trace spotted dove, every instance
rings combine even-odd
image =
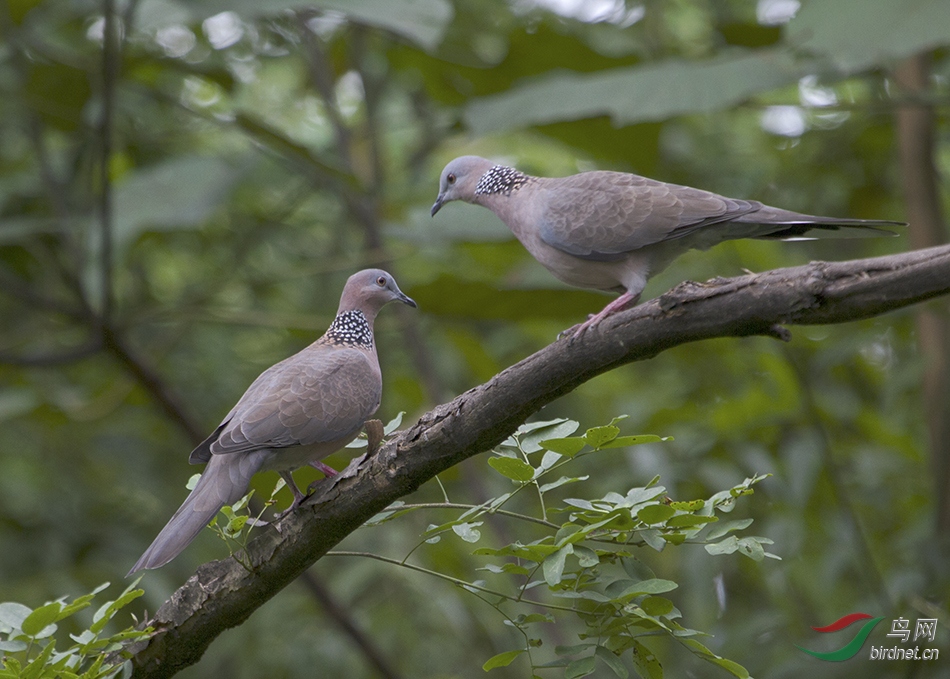
[[[382,385],[373,332],[374,320],[381,307],[394,300],[416,307],[415,302],[400,291],[392,276],[380,269],[367,269],[351,276],[344,287],[337,315],[325,334],[307,348],[267,369],[253,383],[212,434],[191,452],[190,463],[208,463],[193,491],[129,572],[160,567],[178,555],[225,505],[233,504],[246,493],[252,476],[259,471],[275,470],[284,478],[294,495],[293,510],[305,496],[295,485],[290,471],[309,464],[332,476],[333,470],[319,461],[351,442],[380,404]]]
[[[662,182],[632,174],[595,170],[561,178],[534,177],[476,156],[463,156],[450,161],[441,173],[439,194],[431,210],[433,217],[446,202],[459,200],[487,207],[506,224],[531,255],[559,279],[574,286],[623,293],[577,329],[577,336],[607,316],[637,303],[649,277],[661,271],[676,257],[692,248],[703,250],[726,240],[745,238],[789,240],[811,238],[820,233],[848,228],[881,233],[879,227],[901,224],[889,221],[829,218],[798,213],[767,206],[756,201],[733,199],[698,189]]]

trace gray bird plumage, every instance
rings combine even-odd
[[[193,464],[208,463],[193,491],[129,572],[160,567],[179,554],[226,504],[232,504],[244,495],[255,472],[276,470],[287,482],[295,497],[292,509],[305,497],[296,486],[289,472],[308,463],[329,473],[333,472],[319,461],[353,440],[365,422],[379,407],[382,385],[373,334],[373,322],[380,309],[390,301],[399,301],[414,307],[416,303],[400,291],[391,275],[378,269],[369,269],[350,276],[344,288],[336,318],[323,336],[307,348],[267,369],[255,380],[213,433],[193,450],[188,460]]]
[[[562,178],[537,178],[476,156],[462,156],[448,163],[441,174],[438,197],[431,210],[433,217],[446,202],[460,200],[489,208],[509,227],[531,255],[562,281],[574,286],[623,293],[580,327],[581,332],[610,314],[636,303],[649,278],[662,270],[676,257],[690,249],[706,249],[725,240],[744,238],[771,239],[800,239],[843,229],[859,230],[870,234],[893,233],[879,227],[900,225],[900,222],[822,217],[793,212],[767,206],[755,201],[733,199],[698,189],[666,183],[631,174],[605,171],[586,172]]]

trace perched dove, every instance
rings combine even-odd
[[[325,334],[310,346],[261,373],[213,433],[190,453],[190,463],[208,463],[193,491],[129,572],[160,567],[178,555],[225,505],[236,503],[246,492],[253,474],[272,469],[283,477],[294,494],[293,510],[305,497],[296,486],[290,472],[308,463],[330,475],[336,472],[319,461],[350,443],[380,404],[382,385],[373,332],[374,319],[381,308],[395,299],[415,308],[416,303],[400,291],[392,276],[380,269],[367,269],[351,276],[344,287],[337,315]]]
[[[888,221],[828,218],[803,214],[770,207],[755,201],[732,199],[698,189],[666,183],[631,174],[605,171],[592,171],[561,178],[534,177],[476,156],[463,156],[450,161],[441,173],[439,194],[431,210],[433,217],[446,202],[460,200],[486,207],[504,222],[532,256],[562,281],[575,286],[623,293],[577,329],[578,334],[615,312],[636,304],[649,277],[661,271],[676,257],[690,249],[706,249],[725,240],[744,238],[775,239],[800,239],[812,230],[834,231],[845,228],[882,231],[876,227],[902,224]]]

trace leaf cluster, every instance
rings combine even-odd
[[[561,474],[562,469],[593,453],[670,440],[652,435],[622,436],[616,420],[574,436],[578,422],[562,418],[524,425],[494,451],[487,464],[515,485],[515,489],[474,506],[457,505],[446,501],[442,508],[464,507],[464,511],[452,520],[428,526],[417,546],[398,564],[406,566],[409,555],[424,543],[433,544],[452,534],[473,545],[482,539],[480,528],[492,515],[520,519],[519,526],[544,526],[544,536],[529,540],[527,527],[514,542],[498,547],[478,547],[472,554],[492,559],[479,569],[491,575],[493,580],[462,581],[436,572],[493,606],[522,637],[522,647],[495,655],[483,664],[485,671],[508,665],[525,654],[534,672],[561,667],[567,679],[593,674],[599,660],[622,679],[630,674],[621,658],[626,656],[640,677],[655,679],[663,676],[662,664],[645,640],[657,636],[673,639],[697,656],[742,678],[749,674],[739,663],[718,656],[696,638],[704,634],[681,624],[682,614],[668,594],[679,586],[674,580],[659,577],[637,555],[644,546],[659,552],[669,547],[703,545],[709,555],[740,553],[757,561],[778,557],[764,550],[771,540],[755,536],[736,536],[752,524],[752,519],[720,520],[734,509],[739,498],[753,494],[753,485],[767,477],[756,475],[708,498],[683,501],[673,500],[655,476],[645,486],[610,492],[598,498],[568,497],[556,501],[557,490],[588,478]],[[541,662],[537,649],[544,644],[534,625],[555,622],[566,617],[580,622],[579,644],[555,647],[556,659]],[[512,498],[523,491],[536,494],[541,516],[521,514],[503,509]],[[398,502],[372,519],[368,525],[378,525],[414,511],[439,505],[409,505]],[[513,612],[524,608],[543,612]]]
[[[72,643],[62,650],[57,650],[59,623],[89,607],[95,597],[110,585],[106,583],[68,603],[65,596],[34,609],[17,602],[0,602],[0,679],[101,679],[130,676],[131,668],[125,649],[131,644],[148,637],[153,632],[151,628],[140,629],[129,627],[117,633],[107,634],[105,629],[119,611],[144,594],[143,589],[137,589],[138,579],[124,590],[117,599],[103,603],[95,612],[90,625],[78,634],[68,634]]]

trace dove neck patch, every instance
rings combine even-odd
[[[349,310],[338,314],[326,332],[324,336],[327,341],[336,345],[354,345],[366,348],[372,348],[374,340],[372,330],[363,312],[359,310]]]
[[[495,165],[480,178],[476,186],[475,195],[488,195],[502,193],[506,195],[517,189],[529,180],[529,176],[513,168],[499,165]]]

